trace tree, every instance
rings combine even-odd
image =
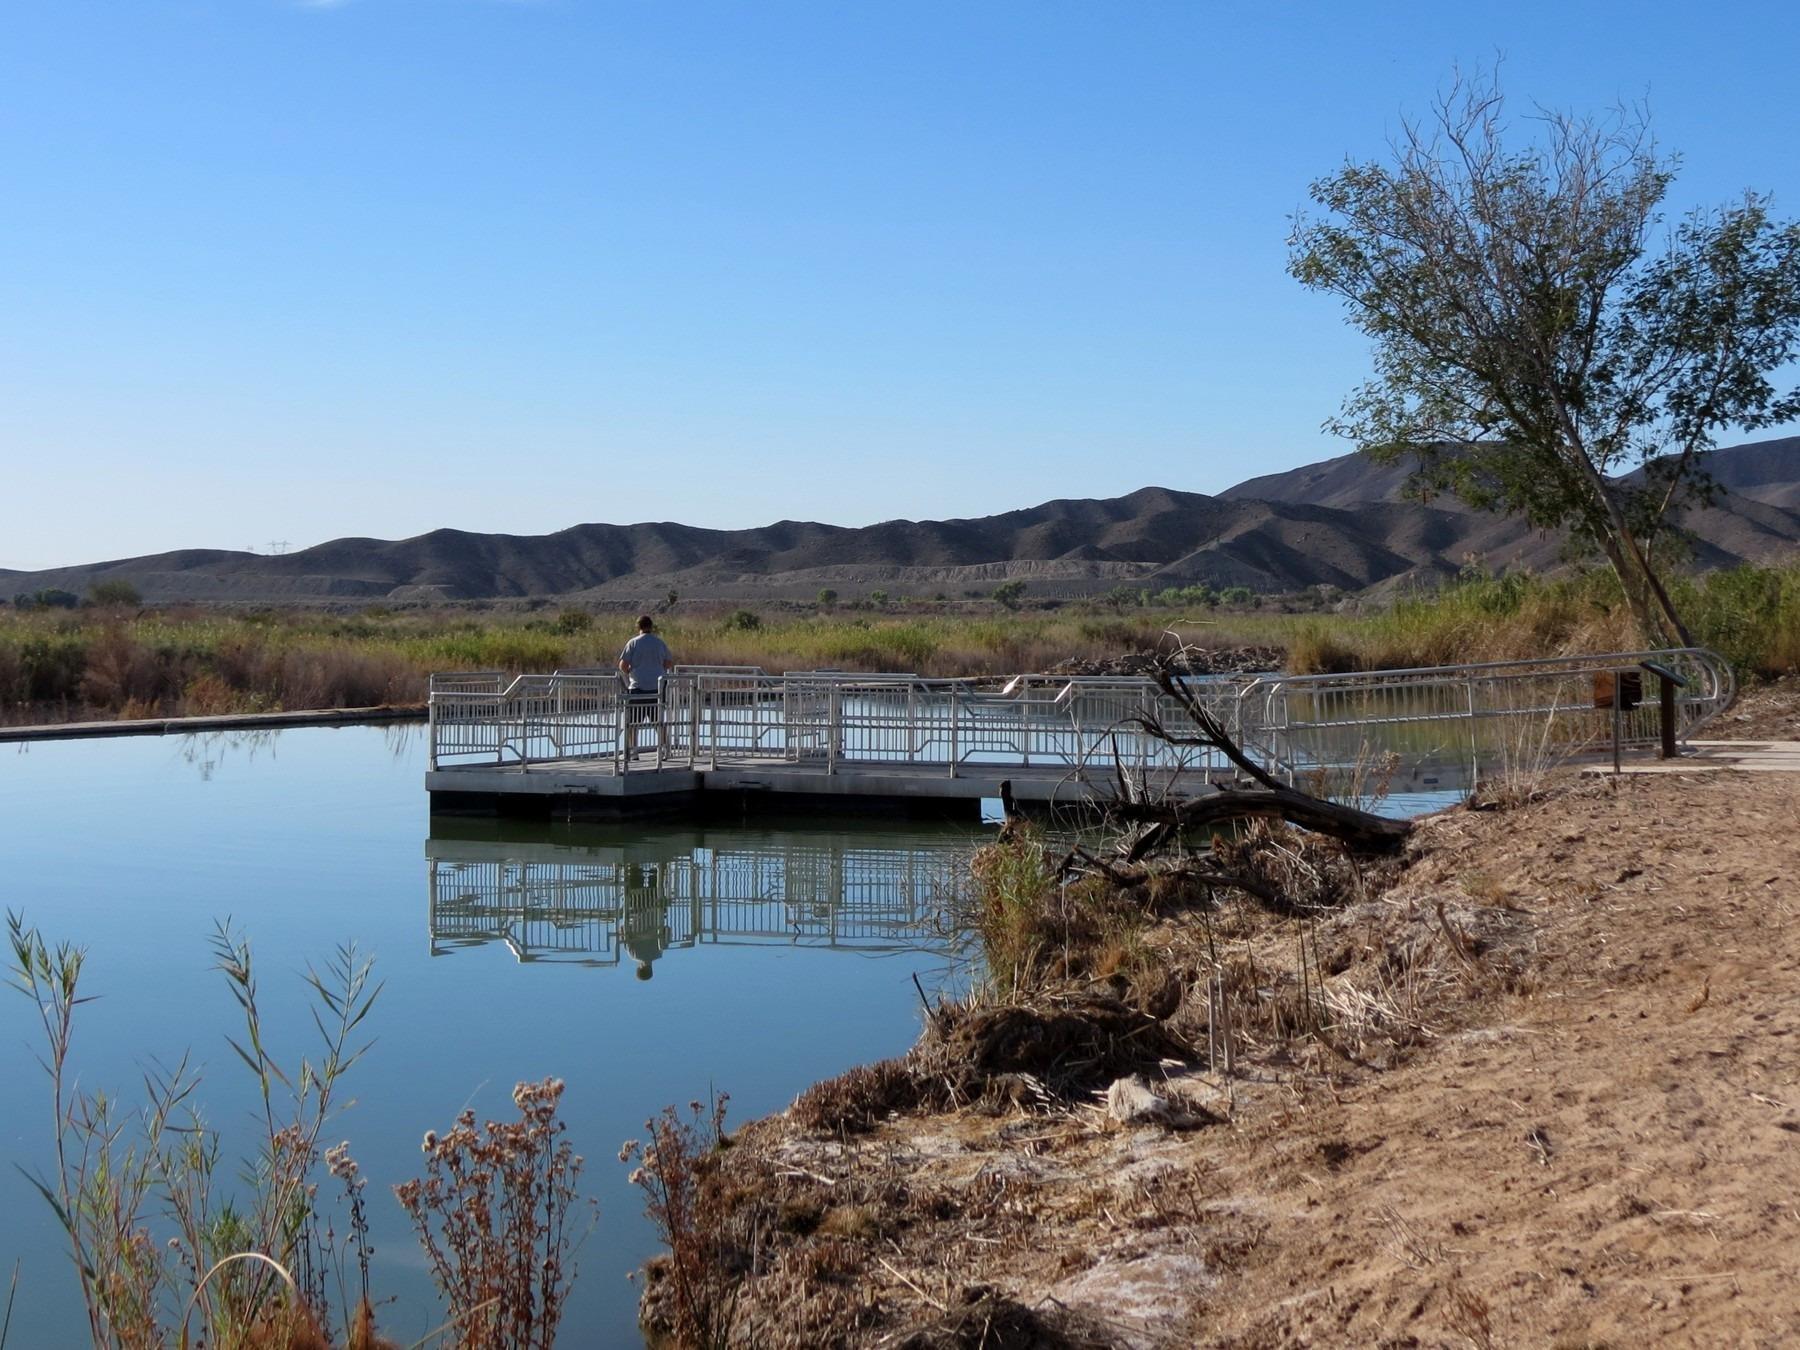
[[[55,608],[74,609],[80,606],[80,597],[74,593],[56,588],[47,588],[28,594],[15,595],[15,605],[22,610],[37,608]]]
[[[817,594],[817,604],[824,609],[829,610],[834,607],[838,599],[838,594],[834,589],[827,587],[819,590]]]
[[[1008,610],[1017,610],[1028,584],[1024,581],[1016,578],[999,583],[990,594],[993,600]]]
[[[1561,528],[1604,553],[1647,640],[1689,641],[1653,561],[1653,543],[1687,503],[1709,500],[1713,489],[1700,460],[1720,428],[1754,429],[1800,416],[1800,390],[1778,392],[1768,376],[1794,357],[1800,335],[1800,225],[1776,223],[1764,195],[1688,215],[1655,241],[1675,161],[1658,154],[1643,116],[1626,110],[1600,120],[1541,113],[1535,140],[1507,148],[1502,95],[1494,81],[1458,82],[1435,102],[1428,121],[1403,127],[1390,163],[1350,163],[1310,187],[1322,217],[1297,217],[1290,240],[1290,272],[1304,285],[1342,298],[1351,322],[1373,339],[1375,374],[1327,425],[1384,464],[1412,457],[1419,491],[1449,490],[1475,507],[1522,515],[1538,528]]]
[[[111,579],[97,582],[90,587],[88,597],[90,603],[98,607],[135,606],[141,604],[141,596],[135,585],[124,579]]]

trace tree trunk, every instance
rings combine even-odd
[[[1282,819],[1311,831],[1339,839],[1360,852],[1390,852],[1399,848],[1411,832],[1410,821],[1385,817],[1282,787],[1273,789],[1244,789],[1222,790],[1190,799],[1172,802],[1117,802],[1110,804],[1111,815],[1121,820],[1163,823],[1182,828],[1202,828],[1234,820],[1262,817]]]

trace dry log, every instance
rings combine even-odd
[[[1375,853],[1398,850],[1411,831],[1411,822],[1377,815],[1277,785],[1273,788],[1225,789],[1186,800],[1157,802],[1113,802],[1112,815],[1125,822],[1165,823],[1181,829],[1196,829],[1249,818],[1279,818],[1299,827],[1340,840],[1356,851]]]

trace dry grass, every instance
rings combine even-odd
[[[572,1247],[584,1233],[571,1225],[577,1211],[577,1185],[583,1162],[568,1142],[557,1111],[564,1086],[560,1079],[517,1085],[512,1098],[520,1114],[516,1122],[487,1122],[478,1130],[473,1110],[464,1110],[448,1132],[425,1134],[426,1175],[397,1186],[395,1195],[411,1220],[435,1282],[449,1307],[460,1341],[471,1346],[504,1345],[522,1350],[547,1350],[554,1342],[573,1278]]]
[[[1007,675],[1162,650],[1179,636],[1209,649],[1280,649],[1293,673],[1389,668],[1635,648],[1639,644],[1608,573],[1551,577],[1470,575],[1455,584],[1342,613],[1288,612],[1280,605],[1176,611],[1137,603],[1109,610],[1089,601],[1052,610],[1007,610],[912,603],[859,611],[683,605],[658,619],[679,660],[691,664],[753,664],[772,671],[823,668],[910,672],[931,676]],[[629,629],[630,617],[570,608],[559,611],[369,609],[346,616],[299,609],[242,612],[187,608],[26,611],[0,606],[0,719],[23,720],[365,706],[419,701],[430,671],[488,669],[524,672],[611,665]],[[1775,676],[1800,670],[1800,566],[1747,567],[1674,581],[1677,602],[1700,643],[1718,648],[1746,675]]]

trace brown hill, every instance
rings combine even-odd
[[[934,521],[893,520],[857,529],[795,520],[737,532],[660,522],[627,525],[587,524],[539,537],[443,530],[397,541],[348,537],[282,556],[198,549],[4,576],[7,594],[52,587],[83,593],[99,580],[127,579],[150,601],[278,602],[341,599],[494,598],[565,595],[624,601],[677,592],[692,598],[805,597],[828,585],[849,597],[873,589],[918,593],[990,588],[1003,579],[1026,579],[1036,595],[1083,594],[1125,584],[1156,588],[1199,582],[1275,593],[1325,585],[1351,590],[1452,573],[1473,555],[1493,565],[1554,566],[1560,555],[1559,538],[1443,500],[1424,505],[1402,499],[1403,474],[1352,455],[1249,481],[1214,497],[1151,486],[1119,498],[1058,500],[994,516]],[[1710,567],[1791,553],[1800,543],[1800,436],[1715,452],[1708,465],[1726,491],[1715,507],[1692,514],[1697,563]]]

